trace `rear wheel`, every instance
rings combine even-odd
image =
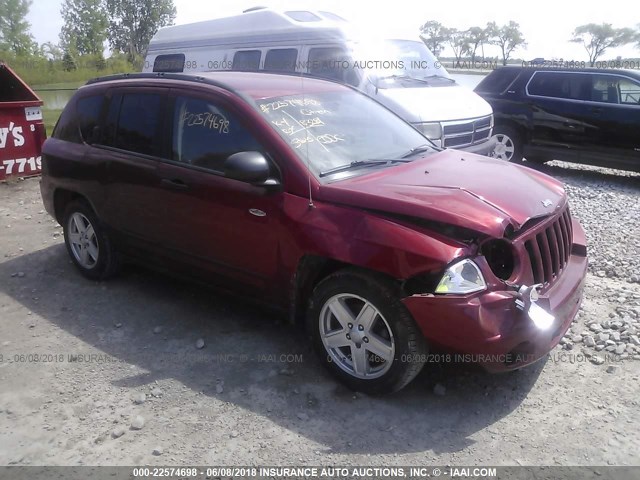
[[[522,162],[522,141],[519,132],[511,126],[505,125],[499,125],[494,128],[494,137],[496,143],[492,157],[502,160],[513,162]]]
[[[80,272],[86,277],[93,280],[100,280],[105,279],[115,274],[119,268],[120,264],[119,258],[108,236],[102,227],[96,215],[86,202],[81,200],[74,200],[66,207],[63,222],[64,237],[67,250],[73,262]]]
[[[393,283],[379,276],[354,270],[343,270],[326,278],[314,289],[307,318],[307,326],[316,349],[324,365],[341,381],[354,390],[372,394],[392,393],[407,385],[420,371],[423,366],[427,350],[425,341],[409,312],[403,304]]]

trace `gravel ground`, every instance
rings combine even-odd
[[[517,372],[493,376],[471,367],[430,364],[408,388],[388,398],[370,398],[339,387],[321,368],[308,348],[304,333],[283,323],[283,319],[197,286],[131,267],[108,283],[87,282],[73,268],[64,249],[60,226],[42,210],[37,178],[0,184],[0,465],[135,465],[139,464],[260,465],[640,465],[639,365],[640,295],[640,225],[640,175],[555,162],[540,169],[565,181],[571,199],[572,211],[588,232],[590,264],[583,308],[563,342],[546,360]]]

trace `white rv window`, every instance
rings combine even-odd
[[[312,22],[321,21],[322,18],[309,11],[287,11],[284,13],[291,18],[297,21],[302,22]]]
[[[153,68],[153,72],[165,72],[176,73],[183,72],[185,63],[185,54],[167,54],[165,55],[159,55],[155,58]]]
[[[360,81],[355,69],[355,64],[350,55],[347,54],[346,50],[340,47],[323,47],[321,48],[313,48],[309,50],[309,59],[308,63],[309,73],[317,76],[336,80],[353,85],[357,85]]]
[[[277,71],[294,72],[295,70],[298,50],[294,48],[288,49],[273,49],[268,51],[265,56],[264,69],[271,71]]]
[[[249,50],[247,51],[239,51],[235,53],[233,60],[233,70],[244,71],[257,71],[259,67],[261,55],[261,50]]]

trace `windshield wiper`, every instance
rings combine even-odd
[[[426,144],[413,148],[406,153],[401,156],[400,155],[400,159],[406,159],[414,155],[428,151],[434,149],[433,147],[427,144]]]
[[[445,76],[433,74],[434,75],[431,75],[423,77],[423,81],[427,81],[430,79],[436,78],[450,81],[450,82],[454,83],[456,82],[455,79],[446,77]]]
[[[377,159],[373,160],[363,160],[353,161],[348,164],[343,165],[332,168],[321,172],[318,176],[322,177],[337,173],[359,168],[364,168],[383,165],[390,165],[393,163],[407,163],[409,160],[397,159]]]
[[[381,77],[380,79],[383,80],[390,79],[411,80],[416,81],[422,83],[429,83],[428,80],[416,77],[406,74],[399,75],[397,74],[392,74],[394,75],[389,75]]]

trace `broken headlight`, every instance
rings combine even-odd
[[[450,266],[445,272],[442,278],[435,289],[435,293],[442,294],[467,294],[477,292],[486,289],[487,285],[479,268],[472,260],[465,259]]]

